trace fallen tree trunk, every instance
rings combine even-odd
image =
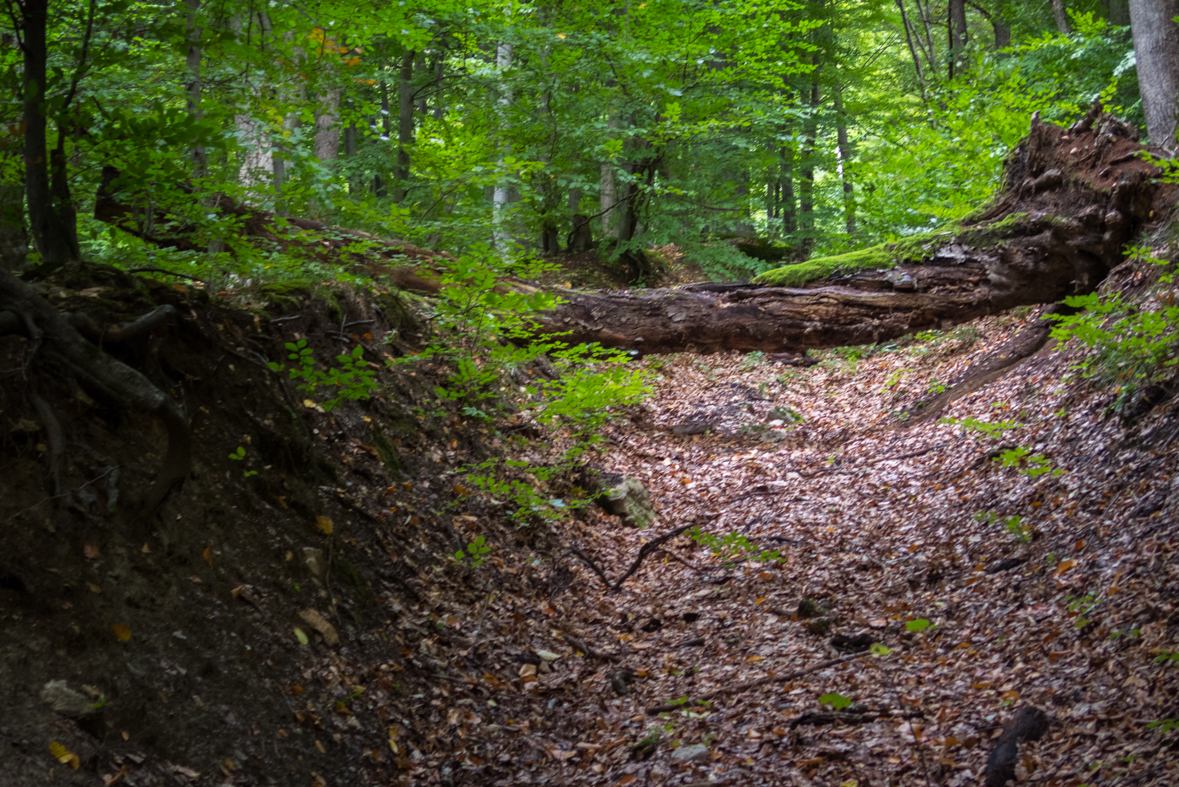
[[[1155,182],[1160,171],[1137,155],[1143,151],[1131,126],[1094,111],[1068,130],[1033,119],[1030,135],[1013,151],[1006,168],[1003,191],[993,205],[956,228],[907,238],[898,242],[766,272],[747,284],[700,284],[665,290],[602,292],[559,291],[564,303],[545,316],[542,333],[563,334],[570,343],[590,342],[648,353],[731,350],[776,352],[879,342],[928,328],[940,328],[1017,306],[1055,302],[1069,295],[1090,292],[1123,257],[1123,248],[1146,223],[1170,209],[1174,191]]]
[[[1160,170],[1142,156],[1135,129],[1095,108],[1068,130],[1033,118],[1030,133],[1009,155],[1001,191],[992,205],[953,227],[838,256],[822,258],[769,271],[746,283],[704,283],[669,289],[592,292],[553,288],[562,303],[543,316],[537,334],[562,336],[568,343],[592,343],[645,353],[739,351],[798,352],[808,349],[880,342],[924,329],[944,327],[1019,306],[1057,302],[1068,295],[1091,292],[1123,258],[1123,248],[1147,222],[1162,219],[1174,204],[1175,188],[1157,183]],[[221,198],[217,209],[238,219],[243,237],[388,280],[394,287],[436,294],[440,287],[434,266],[444,255],[398,240],[390,240],[305,219],[283,218]],[[196,229],[161,213],[149,221],[143,211],[137,213],[114,187],[118,171],[107,171],[96,202],[96,217],[160,245],[198,249],[203,241]],[[525,282],[503,282],[505,288],[531,289]]]

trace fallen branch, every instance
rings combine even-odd
[[[570,546],[568,552],[578,557],[596,573],[609,592],[617,592],[625,580],[634,574],[648,555],[657,550],[665,542],[679,535],[695,526],[695,524],[688,524],[667,533],[643,545],[638,555],[624,574],[616,581],[612,582],[598,563],[576,547]],[[694,570],[699,570],[689,564],[683,563]],[[671,555],[674,559],[680,560],[673,555]]]
[[[611,591],[616,592],[620,589],[623,582],[636,572],[645,558],[662,544],[695,526],[694,524],[688,524],[667,533],[643,545],[639,553],[627,571],[613,584]]]
[[[858,659],[868,654],[864,652],[825,661],[797,671],[778,676],[770,676],[733,685],[710,692],[688,702],[674,702],[650,707],[646,709],[647,715],[655,715],[659,713],[671,711],[690,704],[702,704],[720,696],[741,692],[764,685],[787,682],[837,665]]]
[[[584,562],[597,574],[608,590],[612,584],[600,566],[593,560],[576,547],[570,547],[569,552],[580,558]]]
[[[902,719],[923,718],[924,714],[920,712],[904,714],[893,714],[889,709],[881,709],[858,712],[840,711],[807,713],[793,720],[789,725],[792,729],[805,725],[818,726],[840,722],[848,724],[857,724],[868,723],[879,719],[898,718]]]

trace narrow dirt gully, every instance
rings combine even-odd
[[[517,526],[506,503],[473,493],[462,468],[501,455],[544,464],[563,447],[516,415],[495,429],[434,400],[446,369],[386,362],[418,351],[421,327],[387,291],[295,292],[242,304],[187,288],[107,273],[97,282],[50,281],[41,288],[60,307],[120,322],[169,303],[178,316],[150,340],[106,347],[175,395],[194,416],[194,470],[151,523],[138,522],[124,502],[144,493],[158,469],[166,437],[151,418],[105,401],[18,334],[0,341],[0,523],[0,784],[360,787],[371,785],[887,785],[1155,785],[1179,785],[1176,734],[1155,722],[1179,718],[1177,556],[1179,398],[1167,399],[1175,382],[1131,396],[1076,374],[1084,350],[1050,345],[961,398],[937,397],[1040,318],[1031,308],[875,347],[825,351],[807,368],[760,355],[648,356],[656,393],[608,429],[600,469],[639,479],[649,492],[658,521],[639,531],[592,507],[557,523]],[[382,382],[382,395],[327,411],[265,365],[305,339],[321,359],[360,347]],[[1104,284],[1140,301],[1174,297],[1153,265],[1125,263]],[[479,535],[490,549],[482,566],[459,565],[452,555]],[[691,538],[687,526],[714,535],[713,548]]]
[[[881,347],[824,352],[814,368],[794,368],[754,355],[650,357],[644,362],[661,377],[657,393],[633,423],[614,431],[605,470],[636,477],[647,487],[660,521],[648,530],[626,530],[607,517],[571,526],[564,536],[587,560],[576,559],[571,586],[542,605],[551,619],[536,626],[532,647],[562,655],[545,665],[530,691],[551,698],[533,718],[508,725],[533,737],[534,749],[501,784],[967,785],[1017,783],[1179,785],[1174,734],[1150,723],[1179,716],[1177,669],[1166,656],[1178,648],[1177,585],[1176,399],[1155,408],[1130,401],[1115,414],[1119,388],[1091,386],[1072,371],[1083,351],[1048,346],[1001,379],[953,402],[939,417],[906,428],[903,418],[1038,316],[1027,309]],[[780,550],[776,562],[713,554],[685,534],[659,545],[617,594],[608,593],[590,560],[613,582],[654,537],[692,522],[714,535],[741,534],[753,550]],[[1004,725],[1024,706],[1044,711],[1048,728],[1004,735]],[[941,420],[968,418],[1009,426],[994,438]],[[1004,467],[1001,453],[1021,446],[1041,458]],[[1144,273],[1127,264],[1109,283],[1127,289]],[[792,679],[797,672],[857,651],[863,656]],[[1042,718],[1028,710],[1020,718],[1042,728]]]

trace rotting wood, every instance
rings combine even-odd
[[[793,287],[750,284],[737,286],[691,285],[677,289],[622,292],[553,291],[565,301],[546,315],[541,334],[562,334],[569,343],[588,342],[645,353],[740,351],[797,352],[812,348],[877,343],[929,328],[942,328],[1018,306],[1057,302],[1069,295],[1091,292],[1123,257],[1123,248],[1148,221],[1161,219],[1174,200],[1173,188],[1155,183],[1159,170],[1143,159],[1132,127],[1105,116],[1067,129],[1033,120],[1031,131],[1009,157],[1002,191],[993,205],[964,224],[918,241],[912,237],[879,254],[893,257],[880,268],[834,273],[825,279]]]

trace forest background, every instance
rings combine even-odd
[[[9,8],[4,87],[0,248],[10,269],[25,263],[50,269],[80,257],[123,267],[157,266],[222,283],[339,278],[326,264],[243,241],[242,216],[215,208],[225,198],[284,216],[307,217],[476,258],[497,270],[528,254],[597,249],[641,284],[653,273],[644,250],[673,242],[715,278],[744,278],[786,262],[891,240],[961,219],[994,193],[1005,154],[1026,133],[1032,113],[1063,123],[1098,99],[1139,126],[1142,120],[1127,2],[911,0],[708,2],[677,0],[601,4],[270,2],[129,2],[51,3],[35,0]],[[30,251],[24,221],[22,26],[36,5],[44,10],[49,42],[44,108],[54,201],[77,221],[77,236],[51,251]],[[99,188],[130,210],[119,230],[92,217]],[[185,226],[189,242],[159,244],[168,223]],[[749,257],[724,238],[760,237]]]

